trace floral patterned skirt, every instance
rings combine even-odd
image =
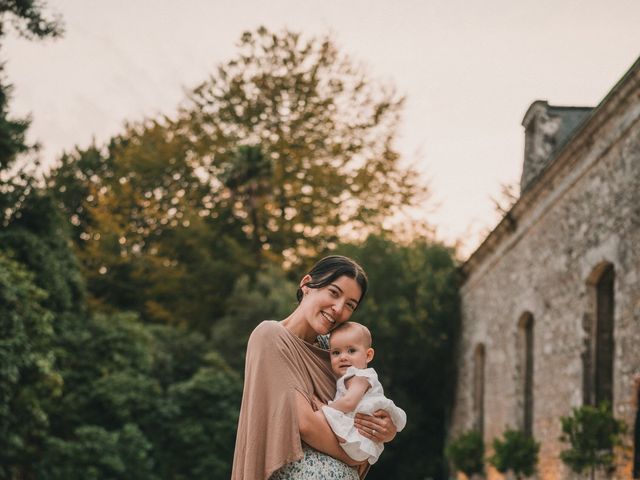
[[[359,476],[356,469],[332,457],[319,452],[303,444],[304,457],[297,461],[285,465],[270,476],[269,480],[359,480]]]

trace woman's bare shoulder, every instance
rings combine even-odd
[[[251,335],[250,340],[256,341],[259,340],[270,339],[272,340],[287,334],[286,329],[277,321],[271,320],[267,320],[260,323],[253,331]]]

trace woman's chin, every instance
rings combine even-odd
[[[329,322],[323,319],[323,321],[315,328],[314,329],[318,335],[328,335],[331,331],[333,329],[334,325],[329,324]]]

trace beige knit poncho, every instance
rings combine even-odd
[[[232,480],[266,480],[279,468],[303,457],[295,400],[295,391],[301,392],[310,402],[314,394],[325,404],[335,395],[335,378],[331,370],[328,352],[311,345],[296,336],[276,321],[263,321],[253,332],[248,342],[243,395],[238,427],[233,465]]]

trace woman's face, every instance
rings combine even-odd
[[[363,291],[355,280],[347,276],[341,276],[326,286],[316,289],[302,286],[304,295],[300,305],[304,310],[307,321],[312,329],[319,335],[327,334],[338,325],[347,321],[357,306]],[[305,276],[301,283],[303,284],[311,280],[310,276]]]

